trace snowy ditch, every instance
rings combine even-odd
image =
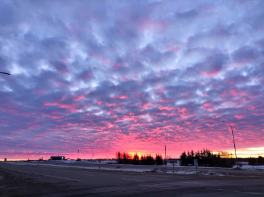
[[[264,165],[252,166],[254,165],[244,165],[240,167],[241,169],[248,170],[264,170]],[[232,167],[235,168],[236,168],[236,166]]]
[[[183,175],[184,174],[188,175],[192,175],[196,174],[196,170],[174,170],[174,173],[172,169],[168,169],[164,167],[157,167],[152,169],[134,168],[128,168],[124,165],[120,165],[116,167],[103,167],[106,165],[102,164],[104,165],[100,165],[100,170],[120,171],[135,172],[143,172],[158,173],[175,174],[179,174]],[[9,162],[10,164],[17,165],[31,165],[38,166],[38,165],[50,167],[65,168],[79,169],[98,170],[99,168],[99,166],[92,166],[88,167],[78,166],[60,165],[50,164],[44,164],[41,162],[31,162],[33,163],[25,162]],[[203,172],[197,171],[198,176],[199,175],[216,176],[227,176],[224,174],[218,173],[211,170],[207,171],[209,172]]]
[[[189,175],[194,174],[203,175],[218,176],[227,176],[225,175],[220,173],[214,172],[210,170],[207,172],[203,172],[197,171],[196,173],[196,170],[174,170],[174,173],[173,170],[168,170],[165,168],[154,168],[151,172],[163,173],[174,174],[191,174]]]

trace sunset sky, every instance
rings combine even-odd
[[[144,154],[164,154],[164,146],[167,145],[167,155],[177,159],[183,151],[207,149],[214,151],[228,151],[234,153],[231,128],[223,120],[227,121],[233,126],[238,156],[240,157],[264,155],[264,0],[201,0],[197,1],[175,0],[117,0],[101,1],[33,0],[23,1],[1,0],[0,5],[0,72],[7,72],[12,75],[0,74],[0,159],[37,159],[41,157],[48,158],[52,155],[63,155],[67,158],[76,158],[79,149],[81,158],[114,158],[117,151]]]

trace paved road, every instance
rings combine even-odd
[[[0,181],[0,192],[5,196],[16,196],[20,194],[19,191],[11,193],[9,186],[16,185],[16,190],[21,190],[22,195],[31,196],[264,196],[264,172],[254,171],[231,171],[229,176],[216,176],[194,175],[165,174],[161,173],[139,172],[110,171],[106,170],[96,170],[78,169],[63,167],[50,166],[14,165],[7,163],[0,163],[0,170],[5,178]],[[11,182],[16,180],[15,184]],[[26,190],[22,188],[27,188]]]

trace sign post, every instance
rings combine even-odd
[[[196,175],[197,173],[197,169],[198,163],[198,159],[194,159],[194,166],[196,166]]]

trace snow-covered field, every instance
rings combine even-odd
[[[9,164],[18,165],[37,165],[54,167],[61,168],[65,168],[86,169],[99,169],[99,163],[100,165],[100,170],[122,171],[139,172],[146,172],[165,173],[172,174],[173,172],[172,168],[173,164],[168,162],[167,166],[137,166],[121,164],[117,165],[107,165],[107,163],[116,163],[116,161],[106,160],[100,162],[96,160],[84,160],[80,161],[70,160],[64,160],[62,161],[52,161],[57,163],[59,164],[51,164],[47,163],[44,161],[18,162],[8,162]],[[217,172],[213,172],[215,167],[198,167],[198,168],[197,174],[201,175],[220,176],[225,176],[229,174],[222,174]],[[195,166],[190,167],[189,165],[187,169],[182,169],[182,167],[177,164],[174,164],[174,174],[196,174]],[[249,170],[264,170],[264,165],[260,166],[243,165],[240,169]],[[67,163],[74,163],[78,164],[85,163],[97,164],[98,165],[87,166],[65,165]],[[204,170],[199,172],[199,168]],[[232,167],[236,169],[236,166]],[[206,169],[208,169],[208,171],[204,171]]]
[[[122,171],[135,172],[147,172],[162,173],[173,174],[173,171],[171,168],[173,165],[168,163],[167,167],[170,167],[170,169],[166,168],[166,166],[158,166],[160,167],[154,166],[147,169],[145,168],[141,168],[141,166],[137,166],[132,168],[128,165],[122,164],[117,166],[107,165],[106,164],[108,163],[100,163],[100,170]],[[83,169],[99,169],[99,162],[91,162],[94,164],[98,164],[98,166],[80,166],[64,165],[62,164],[64,163],[80,163],[73,160],[67,160],[63,161],[57,161],[55,162],[61,163],[62,165],[52,164],[46,164],[42,161],[38,162],[8,162],[9,164],[18,165],[38,165],[50,167],[66,168]],[[174,173],[175,174],[196,174],[196,170],[194,169],[182,170],[184,169],[177,169],[178,165],[174,165],[175,168]],[[211,169],[207,172],[199,172],[199,170],[198,169],[197,174],[201,175],[220,176],[226,176],[220,173],[214,172]]]
[[[34,165],[49,166],[56,167],[67,168],[84,169],[99,169],[99,164],[102,164],[100,163],[95,163],[95,162],[92,164],[98,164],[98,166],[78,166],[60,165],[50,164],[46,164],[42,162],[9,162],[9,164],[18,165]],[[100,166],[100,170],[105,170],[122,171],[128,171],[143,172],[147,170],[145,169],[139,169],[131,168],[113,167],[103,167],[107,165],[103,164],[101,165]],[[65,163],[65,161],[64,161],[61,163]],[[68,163],[67,161],[66,163]]]
[[[86,163],[97,164],[101,163],[102,164],[106,164],[115,163],[118,161],[114,160],[101,160],[99,163],[99,160],[83,160],[79,161],[73,160],[52,160],[52,162],[65,163]],[[40,163],[38,162],[42,163],[44,161],[29,161],[35,163]]]
[[[244,165],[240,168],[242,169],[246,169],[244,170],[249,169],[262,170],[264,170],[264,165],[255,166],[249,165]],[[235,165],[234,168],[236,167]]]

